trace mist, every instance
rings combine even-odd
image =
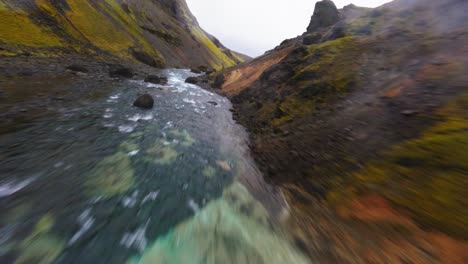
[[[221,0],[186,0],[192,12],[197,18],[200,24],[206,31],[215,36],[226,46],[234,50],[254,57],[262,54],[266,51],[275,47],[285,39],[295,37],[302,34],[306,29],[314,10],[315,0],[296,0],[282,1],[260,0],[239,0],[235,1]],[[386,0],[336,0],[335,3],[339,9],[351,3],[359,6],[368,7],[376,7],[390,1]]]

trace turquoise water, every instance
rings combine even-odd
[[[245,131],[232,120],[229,102],[224,98],[183,81],[189,76],[194,76],[189,71],[172,69],[161,72],[170,79],[168,85],[154,85],[135,80],[119,82],[104,96],[82,103],[70,102],[50,114],[28,123],[24,128],[0,136],[0,263],[268,263],[301,263],[306,261],[274,225],[270,212],[283,210],[280,195],[274,195],[274,190],[263,182],[249,155]],[[151,110],[141,110],[132,106],[133,100],[141,93],[149,93],[155,98],[155,107]]]

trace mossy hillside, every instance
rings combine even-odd
[[[179,6],[177,16],[172,15],[172,10],[161,9],[161,2],[142,2],[128,3],[117,0],[96,1],[92,0],[65,0],[61,2],[46,0],[29,0],[28,9],[22,4],[17,5],[11,0],[4,0],[1,4],[0,11],[2,15],[0,19],[0,45],[9,53],[1,52],[3,56],[19,53],[25,51],[36,56],[51,56],[75,52],[103,56],[113,55],[132,60],[140,60],[135,53],[145,54],[146,58],[153,58],[154,64],[165,65],[169,63],[207,65],[217,69],[234,65],[243,60],[234,56],[231,51],[219,47],[198,25],[185,5]],[[198,45],[198,50],[193,50],[193,45]]]
[[[49,20],[52,20],[56,22],[56,27],[58,27],[53,30],[57,37],[66,38],[61,41],[67,44],[66,46],[78,52],[94,53],[92,49],[86,48],[82,43],[88,43],[87,40],[68,20],[49,0],[35,0],[36,6],[47,16]],[[65,35],[58,35],[58,30],[60,30]]]
[[[236,65],[236,62],[235,62],[219,49],[199,27],[192,27],[191,29],[191,33],[198,39],[200,43],[204,44],[208,49],[211,53],[210,59],[211,65],[214,69],[219,70],[223,68],[232,66]]]
[[[435,125],[423,132],[420,137],[397,145],[382,155],[381,159],[370,162],[365,168],[355,173],[348,182],[346,190],[338,189],[329,193],[328,200],[338,204],[345,203],[350,197],[370,193],[378,193],[383,195],[398,207],[404,208],[415,221],[424,227],[432,228],[462,239],[468,239],[468,204],[466,198],[466,191],[468,187],[468,154],[466,150],[468,146],[468,96],[464,95],[440,110],[436,114],[438,121]]]
[[[127,53],[128,48],[133,45],[132,39],[120,28],[119,28],[106,17],[87,1],[71,0],[66,0],[71,9],[64,11],[66,12],[66,16],[77,29],[92,43],[100,49],[119,54]]]
[[[0,8],[0,42],[3,42],[7,44],[18,45],[16,44],[35,47],[45,46],[50,47],[60,47],[64,46],[64,42],[53,33],[52,29],[41,27],[37,25],[30,19],[26,13],[21,10],[9,9],[3,2]]]
[[[302,62],[294,68],[295,75],[288,82],[293,88],[278,107],[281,116],[270,122],[274,126],[279,126],[287,122],[311,113],[330,100],[338,97],[350,91],[353,86],[357,83],[357,66],[356,64],[365,45],[352,37],[346,37],[322,43],[308,46],[306,55],[302,58]]]
[[[161,54],[157,49],[153,47],[149,41],[145,38],[139,22],[137,16],[133,10],[130,6],[126,6],[125,10],[121,7],[123,6],[119,4],[114,0],[107,0],[101,4],[102,9],[106,11],[126,32],[130,34],[137,46],[140,46],[143,51],[155,57],[160,61],[164,62],[163,56]]]

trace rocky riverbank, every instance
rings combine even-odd
[[[251,133],[251,148],[261,169],[268,180],[281,186],[291,206],[292,214],[291,227],[296,236],[298,245],[312,257],[318,257],[322,262],[341,263],[398,263],[406,260],[418,263],[434,262],[451,263],[463,263],[466,258],[468,208],[463,200],[466,181],[467,161],[459,150],[467,147],[466,122],[468,105],[466,100],[468,24],[461,10],[468,8],[463,1],[447,0],[429,4],[423,1],[395,1],[375,9],[360,8],[353,5],[331,12],[335,5],[330,1],[322,1],[313,16],[308,31],[298,38],[284,41],[280,46],[256,59],[220,73],[213,82],[218,92],[231,98],[234,105],[234,116]],[[340,12],[336,21],[321,21],[330,13]],[[450,22],[443,18],[450,14]]]

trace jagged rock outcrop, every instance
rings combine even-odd
[[[316,3],[314,12],[309,25],[306,32],[313,32],[320,28],[327,27],[332,25],[339,21],[340,17],[340,14],[335,4],[330,0],[323,0]]]

